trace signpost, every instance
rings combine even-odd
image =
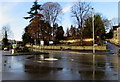
[[[15,52],[15,48],[17,48],[17,44],[12,44],[12,49],[13,47],[12,52],[13,55]]]

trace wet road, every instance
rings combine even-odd
[[[109,43],[108,44],[108,48],[112,50],[109,52],[98,54],[92,55],[94,54],[88,53],[84,53],[68,51],[61,52],[57,52],[47,51],[51,54],[43,54],[35,56],[28,55],[26,56],[3,56],[3,64],[2,68],[3,72],[3,80],[117,80],[119,79],[118,75],[120,66],[119,67],[119,63],[120,57],[118,57],[117,50],[118,48],[115,46]],[[59,60],[52,61],[44,60],[47,58],[54,58]]]
[[[109,51],[112,52],[114,54],[119,54],[118,50],[119,48],[120,47],[116,46],[115,45],[108,42],[107,44],[107,48],[111,50]]]

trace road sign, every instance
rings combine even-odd
[[[12,44],[13,49],[14,48],[17,48],[17,44]]]

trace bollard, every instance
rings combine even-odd
[[[14,48],[13,50],[12,48],[12,54],[16,53],[15,52]]]

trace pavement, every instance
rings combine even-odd
[[[112,43],[108,42],[107,43],[107,47],[110,51],[111,52],[114,54],[119,54],[119,52],[120,46],[118,46]]]

